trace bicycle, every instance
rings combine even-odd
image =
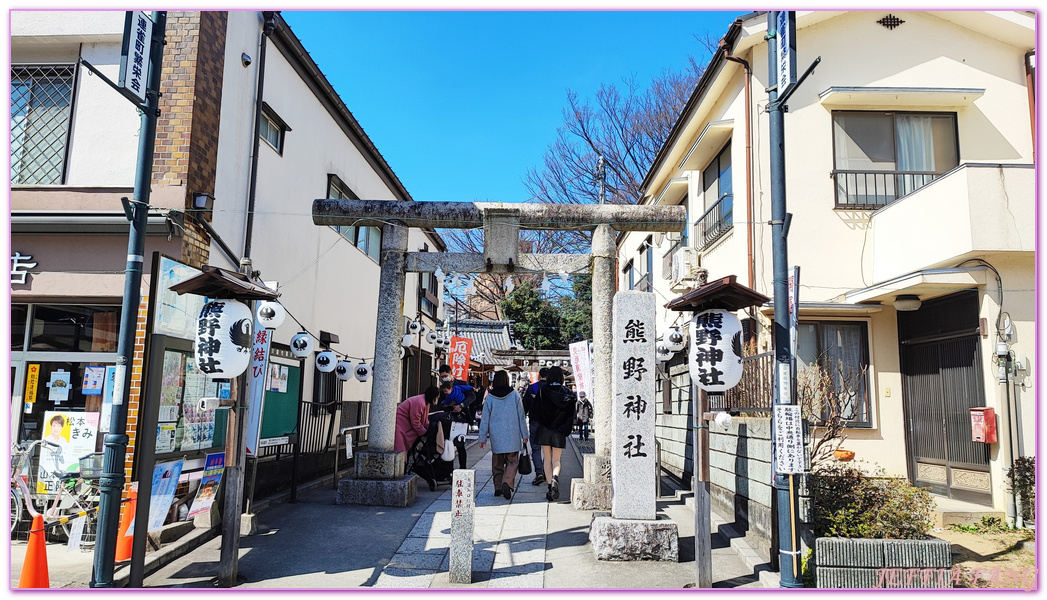
[[[31,517],[44,516],[46,529],[59,525],[68,539],[72,530],[73,522],[76,518],[85,517],[84,530],[87,534],[80,539],[80,549],[89,549],[93,546],[98,498],[97,480],[100,475],[102,453],[92,453],[80,458],[80,472],[60,472],[62,465],[61,447],[42,439],[27,444],[15,445],[12,450],[12,478],[10,507],[12,535],[18,528],[22,520],[24,506]],[[37,447],[42,445],[50,446],[55,469],[48,472],[58,482],[57,491],[48,503],[50,495],[31,492],[29,484],[31,470],[31,459]],[[36,504],[39,500],[43,512],[37,511]]]

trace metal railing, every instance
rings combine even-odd
[[[71,65],[43,65],[39,66],[12,66],[11,74],[11,184],[62,184],[66,159],[71,118],[71,108],[75,67]]]
[[[913,192],[937,179],[941,174],[936,172],[920,171],[865,171],[835,170],[831,174],[835,181],[836,208],[870,210],[885,206],[904,196]]]
[[[746,412],[771,412],[773,403],[773,374],[774,352],[766,352],[742,359],[743,372],[739,384],[726,392],[723,396],[710,396],[710,410],[715,411]]]
[[[733,195],[725,194],[694,222],[694,235],[695,247],[699,250],[708,246],[727,233],[733,226]]]

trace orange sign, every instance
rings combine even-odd
[[[452,376],[456,379],[467,381],[473,340],[469,338],[453,337],[452,336],[449,349],[449,365],[452,370]]]
[[[28,364],[24,403],[35,403],[37,393],[40,370],[40,364]]]

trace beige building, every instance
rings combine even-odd
[[[799,367],[830,363],[866,373],[856,393],[845,446],[866,461],[945,496],[1012,512],[1004,475],[1014,457],[1035,453],[1035,235],[1034,108],[1035,14],[1018,11],[801,11],[796,14],[797,69],[801,73],[819,56],[821,63],[789,100],[784,120],[789,264],[799,267]],[[621,289],[653,289],[661,304],[697,286],[700,273],[713,280],[729,276],[771,298],[773,292],[769,158],[767,12],[743,15],[729,29],[644,182],[642,203],[687,205],[690,225],[682,239],[629,233],[619,238]],[[683,476],[690,474],[689,386],[676,385],[674,401],[665,405],[658,419],[663,465]],[[999,435],[995,443],[973,442],[969,408],[986,406],[995,410]],[[771,306],[738,315],[757,338],[758,352],[770,349]],[[668,328],[678,314],[662,310],[659,325]]]

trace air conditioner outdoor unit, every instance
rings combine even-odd
[[[695,248],[684,247],[679,249],[672,257],[672,272],[670,280],[670,287],[672,291],[679,292],[694,288],[699,283],[703,270],[700,266],[700,258]]]

